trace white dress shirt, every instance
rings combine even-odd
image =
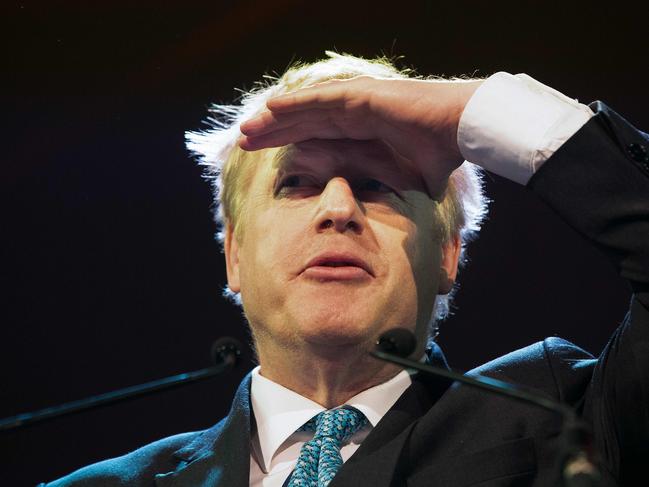
[[[262,376],[257,366],[252,372],[251,397],[252,406],[257,428],[251,440],[250,485],[256,487],[280,487],[294,468],[302,445],[313,437],[313,432],[296,432],[296,430],[313,417],[323,411],[324,407]],[[348,400],[345,404],[354,407],[363,413],[368,420],[368,424],[352,436],[349,442],[341,447],[342,460],[346,461],[357,449],[366,436],[410,385],[411,381],[409,374],[404,370],[388,381],[361,392]]]
[[[566,141],[594,115],[589,107],[574,100],[524,74],[511,75],[500,71],[488,78],[476,91],[467,104],[459,122],[458,133],[458,145],[464,158],[494,173],[521,184],[526,184],[537,169]]]
[[[523,74],[513,75],[501,71],[488,78],[476,91],[466,106],[458,126],[458,144],[463,157],[494,173],[525,185],[537,169],[566,141],[594,115],[590,108]],[[296,433],[296,429],[326,408],[262,376],[257,368],[252,372],[251,401],[257,427],[251,443],[250,485],[254,487],[280,487],[293,469],[303,443],[311,439],[314,433]],[[362,392],[345,403],[362,411],[369,421],[368,425],[355,434],[348,443],[341,448],[341,456],[345,462],[356,450],[364,439],[411,383],[409,375],[404,371],[388,381]]]

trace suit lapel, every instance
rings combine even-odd
[[[251,377],[249,373],[243,380],[236,393],[230,412],[227,417],[186,446],[174,453],[174,456],[180,460],[179,466],[175,471],[156,475],[155,480],[157,487],[247,487],[249,482],[251,422],[250,391]]]

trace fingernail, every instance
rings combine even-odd
[[[244,135],[240,135],[237,140],[237,142],[236,142],[239,147],[245,150],[247,148],[245,147],[247,144],[247,137]]]

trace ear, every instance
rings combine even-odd
[[[239,244],[234,234],[234,230],[229,222],[225,229],[224,252],[225,256],[227,280],[229,289],[233,292],[236,293],[240,292],[239,256]]]
[[[438,294],[448,294],[451,290],[455,282],[457,276],[460,253],[461,253],[461,240],[459,235],[455,235],[447,242],[442,245],[441,253],[440,272]]]

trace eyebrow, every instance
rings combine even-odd
[[[289,145],[282,147],[275,153],[271,162],[271,167],[274,169],[281,169],[281,167],[289,162],[291,157],[296,150],[294,146]]]
[[[329,177],[340,175],[349,179],[359,179],[363,177],[373,177],[379,180],[391,179],[394,188],[401,191],[414,190],[422,192],[429,195],[421,174],[401,163],[386,150],[375,148],[361,152],[363,163],[373,159],[380,162],[373,164],[366,163],[358,164],[349,161],[348,155],[343,153],[342,161],[325,148],[319,147],[297,147],[293,145],[287,145],[279,149],[274,157],[272,167],[276,170],[272,187],[274,192],[279,178],[289,172],[324,173]],[[321,169],[330,166],[338,166],[340,161],[341,165],[328,174]],[[307,155],[312,158],[305,162],[301,160]]]

